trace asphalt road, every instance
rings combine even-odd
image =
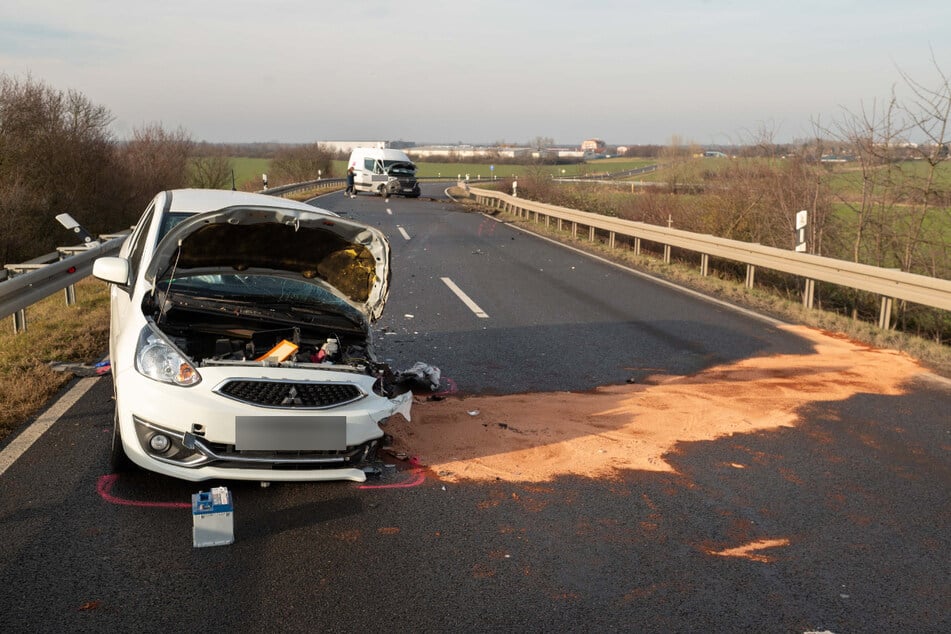
[[[192,484],[140,473],[111,478],[106,465],[112,402],[110,378],[85,379],[90,389],[0,479],[0,628],[4,631],[215,631],[556,632],[568,631],[951,632],[950,391],[945,383],[919,381],[903,396],[860,395],[811,407],[798,427],[682,445],[666,457],[674,473],[627,472],[616,482],[566,476],[548,484],[451,484],[401,465],[365,485],[228,483],[236,499],[234,545],[193,549],[190,496],[216,483]],[[390,301],[376,332],[378,346],[396,370],[420,360],[440,367],[446,388],[464,395],[586,389],[660,374],[685,374],[754,355],[809,352],[810,344],[770,325],[551,245],[480,215],[459,211],[429,185],[420,199],[326,196],[320,205],[384,228],[393,246],[394,276]],[[783,536],[789,541],[770,561],[710,554],[725,544],[745,544],[764,535]],[[443,277],[466,296],[466,304]]]

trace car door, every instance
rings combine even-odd
[[[110,362],[115,372],[123,368],[124,359],[117,352],[118,340],[131,328],[137,331],[140,326],[136,313],[140,313],[134,299],[137,279],[142,266],[142,260],[155,216],[156,203],[154,199],[137,223],[130,237],[120,250],[120,256],[127,260],[129,267],[128,285],[123,286],[112,284],[110,290],[110,337],[109,342]]]

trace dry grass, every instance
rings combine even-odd
[[[58,293],[27,309],[27,329],[25,333],[13,334],[13,317],[0,320],[0,441],[31,418],[60,390],[73,378],[73,373],[57,371],[50,367],[51,362],[95,363],[107,354],[109,320],[107,284],[88,277],[76,285],[76,304],[68,308],[65,304],[63,293]]]

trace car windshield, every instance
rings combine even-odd
[[[165,216],[162,220],[162,224],[160,228],[159,233],[156,238],[156,242],[159,242],[170,230],[183,221],[195,215],[191,213],[172,212],[165,215]]]
[[[358,323],[364,321],[361,312],[327,289],[305,280],[273,275],[219,274],[177,276],[171,280],[167,279],[158,281],[158,287],[176,294],[183,294],[198,298],[249,304],[261,307],[280,307],[342,315]]]

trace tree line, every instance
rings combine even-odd
[[[31,77],[19,78],[0,74],[0,264],[20,262],[51,251],[68,241],[66,231],[55,221],[55,215],[66,212],[95,234],[116,231],[134,224],[151,198],[161,190],[188,187],[230,189],[234,183],[231,146],[197,142],[183,128],[170,129],[157,122],[135,127],[129,139],[117,139],[110,129],[115,118],[105,106],[94,103],[77,90],[61,91]],[[269,175],[270,186],[316,179],[320,169],[324,177],[331,175],[333,155],[316,144],[287,146],[255,144],[250,148],[273,160]]]

